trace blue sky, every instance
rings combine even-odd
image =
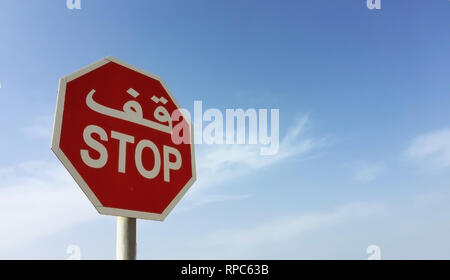
[[[0,258],[37,258],[66,259],[68,245],[79,245],[82,259],[112,259],[115,255],[115,218],[98,214],[50,150],[50,142],[58,79],[106,56],[112,55],[162,77],[181,105],[191,110],[195,100],[202,100],[204,108],[278,108],[280,112],[280,153],[272,158],[263,158],[247,146],[197,145],[198,181],[165,222],[138,221],[138,259],[204,258],[367,259],[366,247],[373,244],[380,247],[382,259],[411,258],[450,258],[450,185],[450,82],[450,35],[450,2],[446,0],[382,1],[382,10],[368,10],[365,0],[275,1],[105,1],[81,0],[82,10],[68,10],[64,1],[22,1],[0,0],[0,96],[3,100],[0,112],[0,218]]]

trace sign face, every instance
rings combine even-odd
[[[108,57],[59,80],[60,81],[52,144],[52,149],[101,215],[102,214],[156,220],[163,220],[196,180],[193,133],[190,121],[183,112],[174,98],[160,78],[112,57]]]

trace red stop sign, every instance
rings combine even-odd
[[[92,203],[101,214],[158,220],[164,219],[196,179],[193,135],[190,121],[185,116],[174,98],[160,78],[112,57],[108,57],[59,80],[60,81],[52,145],[52,149]],[[176,131],[179,138],[173,138]]]

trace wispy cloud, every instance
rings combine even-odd
[[[301,214],[293,215],[275,220],[267,221],[256,225],[252,227],[230,230],[226,230],[213,233],[192,245],[197,247],[207,247],[211,250],[216,250],[229,255],[223,257],[243,256],[254,257],[255,251],[262,246],[270,246],[270,244],[289,244],[294,239],[299,238],[303,234],[319,230],[324,230],[336,225],[341,224],[355,220],[366,218],[374,214],[378,214],[386,208],[385,204],[361,202],[357,202],[341,206],[332,211],[320,213]]]
[[[431,191],[433,192],[422,193],[414,195],[411,199],[412,202],[414,206],[422,207],[426,207],[428,208],[431,206],[435,206],[446,202],[449,201],[449,197],[448,193],[440,191]]]
[[[416,161],[425,161],[431,163],[433,166],[443,168],[450,167],[450,129],[441,130],[427,133],[418,136],[414,138],[411,142],[409,146],[404,153],[407,158]]]
[[[28,136],[34,138],[50,139],[52,134],[52,129],[54,116],[52,115],[48,115],[46,116],[42,116],[38,117],[31,122],[32,123],[22,128],[21,131]]]
[[[8,224],[0,232],[0,248],[4,249],[9,247],[53,234],[82,222],[94,219],[99,216],[69,175],[60,165],[44,161],[28,161],[15,166],[0,169],[0,219]]]
[[[379,162],[375,163],[361,163],[357,166],[354,177],[355,181],[362,184],[369,183],[375,180],[384,173],[385,169],[385,165],[382,163],[377,163]]]
[[[326,144],[326,138],[315,139],[304,135],[309,119],[305,116],[297,120],[288,130],[288,132],[280,142],[279,152],[274,155],[260,155],[260,145],[215,145],[198,147],[197,162],[197,181],[194,186],[188,194],[188,198],[192,201],[204,203],[219,201],[215,198],[220,197],[226,200],[237,198],[248,197],[248,194],[235,197],[227,195],[212,195],[208,194],[208,189],[236,179],[242,176],[257,172],[262,169],[277,164],[286,159],[303,156],[308,157],[316,150]]]
[[[9,221],[8,226],[0,232],[0,248],[4,248],[57,233],[79,223],[95,219],[99,216],[63,166],[56,162],[42,161],[28,161],[14,166],[0,167],[0,219]],[[186,196],[192,205],[196,205],[226,201],[237,201],[246,199],[252,195],[244,193],[236,194],[220,194],[210,188],[258,171],[287,159],[301,156],[308,157],[314,151],[326,143],[326,138],[316,139],[305,136],[304,132],[308,122],[308,118],[304,117],[295,122],[281,141],[279,151],[276,155],[266,156],[260,154],[260,145],[223,145],[203,146],[199,149],[197,157],[197,167],[198,181]],[[33,137],[50,137],[52,117],[48,116],[37,119],[35,123],[22,130]]]

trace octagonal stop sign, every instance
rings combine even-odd
[[[60,80],[52,144],[52,149],[92,203],[101,214],[157,220],[163,220],[179,201],[196,179],[193,135],[190,121],[183,112],[174,98],[160,78],[117,59],[112,57],[107,57]]]

